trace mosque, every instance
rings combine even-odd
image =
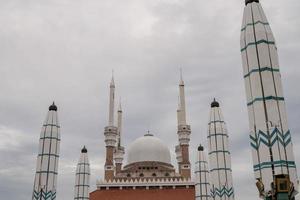
[[[113,77],[110,84],[108,127],[107,125],[104,130],[106,149],[106,157],[104,179],[97,182],[97,190],[90,194],[90,199],[134,199],[138,196],[145,200],[154,198],[159,200],[178,199],[184,198],[189,199],[194,199],[194,184],[191,180],[191,166],[189,158],[189,145],[191,130],[186,121],[185,94],[184,93],[184,83],[182,76],[179,84],[180,102],[177,110],[178,126],[177,136],[178,138],[178,144],[174,150],[177,156],[178,172],[172,164],[170,151],[166,144],[152,134],[148,133],[132,142],[129,146],[127,153],[127,164],[123,166],[125,149],[122,145],[122,109],[120,104],[117,113],[117,126],[114,125],[115,85]]]
[[[186,119],[185,85],[181,74],[179,85],[179,104],[177,110],[177,133],[178,143],[173,150],[176,154],[177,167],[172,165],[170,150],[164,142],[149,132],[131,143],[127,149],[122,145],[122,110],[121,103],[115,111],[115,82],[113,77],[109,89],[109,104],[108,123],[104,129],[106,156],[104,167],[104,176],[97,181],[97,187],[96,191],[90,191],[90,167],[87,148],[83,146],[75,175],[74,200],[175,200],[235,200],[235,192],[233,184],[229,140],[229,135],[219,102],[215,100],[211,103],[210,119],[208,123],[207,146],[207,153],[201,144],[197,150],[189,148],[191,128]],[[241,49],[247,98],[247,106],[249,115],[250,135],[250,141],[252,152],[254,174],[259,197],[266,200],[294,200],[298,190],[298,181],[291,139],[291,134],[288,128],[277,55],[277,49],[273,35],[263,10],[258,0],[246,0],[241,35]],[[56,196],[60,140],[60,126],[57,115],[58,109],[54,102],[50,107],[45,121],[42,127],[33,192],[32,200],[55,200]],[[197,151],[197,161],[194,166],[195,177],[192,176],[192,168],[189,155],[190,151]],[[124,157],[126,152],[127,160],[125,166]],[[113,118],[117,112],[117,119]]]

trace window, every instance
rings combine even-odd
[[[144,174],[142,173],[138,175],[141,177],[144,177]]]
[[[155,177],[157,176],[156,173],[153,173],[152,176]]]

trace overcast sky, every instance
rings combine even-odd
[[[191,146],[190,150],[193,164],[196,156],[195,149],[200,142],[206,146],[207,124],[211,100],[215,97],[220,101],[229,132],[232,155],[233,177],[237,200],[249,200],[258,199],[253,174],[248,132],[248,119],[241,62],[239,42],[244,0],[150,0],[0,0],[0,167],[0,199],[26,200],[31,199],[40,131],[49,106],[54,99],[58,107],[61,126],[61,149],[59,167],[57,200],[72,199],[75,176],[75,169],[82,146],[87,145],[92,169],[91,190],[95,189],[96,179],[102,179],[105,152],[103,130],[107,124],[108,114],[108,89],[112,68],[115,73],[117,98],[122,97],[124,120],[124,144],[126,148],[135,139],[145,134],[148,129],[167,144],[175,161],[174,147],[177,143],[176,124],[176,113],[178,90],[179,68],[182,67],[186,88],[187,117],[192,129]],[[290,128],[292,132],[296,162],[300,167],[300,95],[299,90],[300,64],[300,0],[260,0],[274,32],[279,52],[282,79],[287,106]]]

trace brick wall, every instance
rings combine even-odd
[[[147,190],[146,188],[139,189],[138,188],[134,190],[132,189],[126,189],[118,190],[120,189],[101,190],[97,190],[91,193],[90,194],[90,200],[194,200],[195,198],[195,189],[193,188],[175,188],[177,189],[170,188],[158,189],[160,188],[155,189],[151,188]]]

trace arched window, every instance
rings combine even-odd
[[[171,175],[169,173],[165,173],[166,178],[167,177]]]
[[[141,177],[144,177],[144,174],[142,173],[138,175]]]
[[[153,173],[152,176],[155,177],[157,176],[156,173]]]
[[[127,177],[131,177],[131,176],[128,172]]]

